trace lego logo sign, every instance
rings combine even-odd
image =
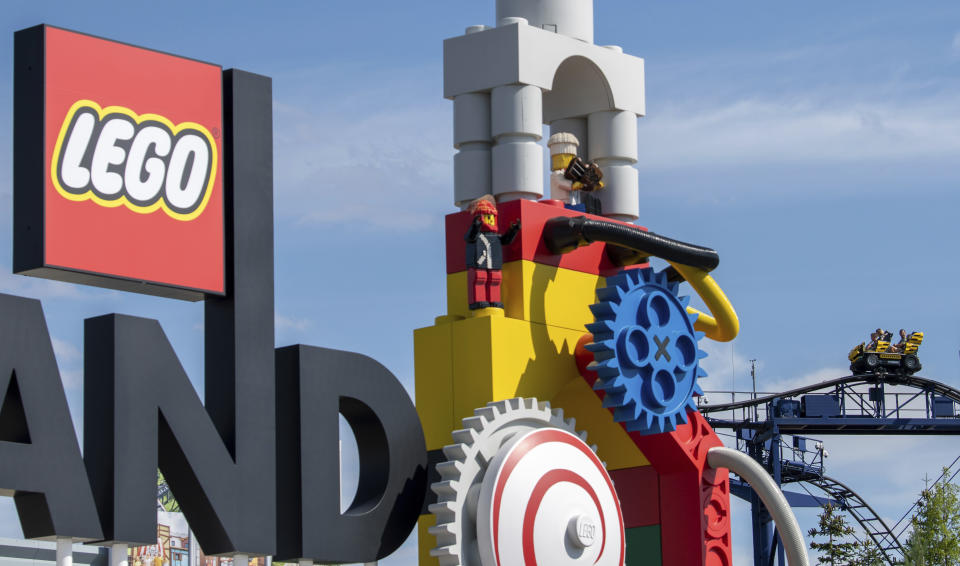
[[[74,104],[64,121],[55,149],[51,176],[58,191],[65,198],[75,201],[91,199],[100,205],[110,207],[124,205],[135,212],[150,213],[161,208],[174,219],[193,220],[202,212],[210,196],[217,160],[214,140],[208,131],[199,124],[189,123],[176,125],[159,115],[138,115],[123,107],[101,108],[95,101],[82,100]]]
[[[30,275],[192,300],[225,293],[222,71],[219,66],[47,26],[29,29],[16,48],[15,97],[15,271]]]

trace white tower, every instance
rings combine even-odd
[[[623,53],[619,47],[593,45],[593,0],[496,0],[497,27],[470,26],[465,35],[444,40],[444,97],[454,100],[454,146],[459,150],[454,159],[454,202],[461,207],[473,199],[491,192],[499,202],[521,198],[538,200],[543,197],[544,159],[540,144],[543,123],[550,125],[551,133],[571,132],[581,141],[581,157],[598,163],[603,170],[606,187],[600,194],[605,216],[634,221],[639,215],[638,175],[634,165],[637,160],[637,117],[645,115],[644,60]]]

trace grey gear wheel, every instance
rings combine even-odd
[[[428,508],[436,517],[436,524],[428,530],[437,540],[437,546],[429,552],[437,558],[441,566],[482,566],[477,543],[477,505],[482,481],[487,467],[504,444],[516,435],[547,427],[562,429],[576,435],[585,443],[586,432],[576,433],[574,418],[564,420],[562,409],[552,410],[548,402],[541,402],[533,398],[514,398],[508,400],[492,402],[474,411],[474,416],[463,419],[464,428],[453,432],[454,444],[442,448],[447,459],[436,466],[442,480],[430,485],[439,500]],[[597,447],[591,446],[595,453]]]

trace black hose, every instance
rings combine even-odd
[[[699,268],[710,272],[719,265],[719,257],[716,251],[708,248],[675,240],[632,226],[609,221],[589,219],[582,216],[577,217],[555,217],[545,223],[543,237],[548,249],[555,254],[562,254],[570,252],[580,246],[600,241],[633,251],[633,254],[617,252],[610,257],[619,264],[628,259],[635,260],[651,256],[658,257],[668,261]]]

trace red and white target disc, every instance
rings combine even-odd
[[[540,428],[517,436],[506,443],[489,465],[483,479],[477,506],[477,543],[483,566],[552,566],[573,565],[622,566],[625,560],[624,527],[618,498],[606,469],[591,449],[574,434],[555,428]]]

